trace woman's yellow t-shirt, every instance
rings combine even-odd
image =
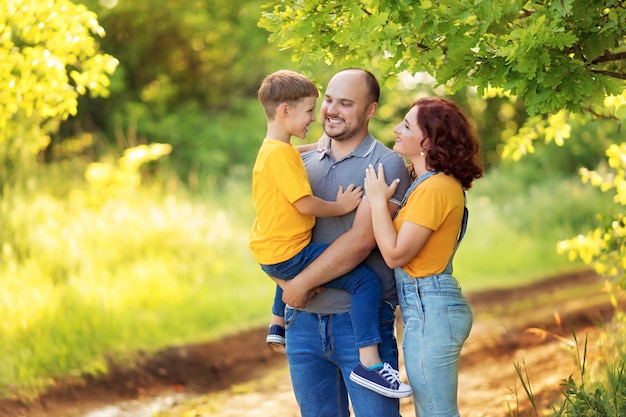
[[[437,274],[444,271],[455,248],[461,225],[464,211],[464,193],[461,185],[454,177],[439,173],[427,179],[416,187],[409,197],[406,204],[400,209],[394,220],[395,229],[400,230],[402,223],[406,221],[426,227],[432,230],[433,232],[417,255],[402,268],[410,275],[417,278]]]
[[[311,240],[311,231],[315,223],[315,217],[301,214],[293,204],[298,199],[312,194],[306,171],[298,150],[291,144],[273,139],[266,138],[259,150],[253,170],[252,185],[254,204],[257,215],[252,228],[249,239],[249,245],[257,261],[262,264],[276,264],[290,259],[302,250]]]

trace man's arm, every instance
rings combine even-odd
[[[300,153],[307,152],[315,150],[318,152],[323,152],[331,139],[324,133],[317,142],[306,144],[296,146],[296,148]]]
[[[304,307],[306,303],[315,293],[317,288],[337,277],[344,275],[349,272],[366,259],[376,245],[373,230],[369,203],[365,199],[358,207],[352,227],[333,242],[320,256],[293,279],[283,282],[283,300],[292,307],[299,308]],[[397,205],[390,202],[389,207],[391,213],[395,212]]]

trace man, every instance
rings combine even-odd
[[[395,309],[397,301],[393,271],[388,268],[377,250],[373,232],[369,205],[365,197],[355,212],[344,216],[317,219],[313,232],[313,242],[333,243],[321,256],[291,281],[285,282],[283,299],[289,304],[286,316],[287,327],[286,338],[287,354],[294,391],[303,417],[333,417],[349,415],[349,396],[357,417],[399,417],[399,401],[374,393],[350,380],[350,373],[359,359],[358,351],[355,346],[350,314],[350,293],[329,288],[306,301],[313,288],[323,286],[331,272],[351,270],[362,262],[375,271],[381,282],[383,296],[380,311],[380,328],[383,341],[379,346],[381,358],[398,370],[398,352],[395,337]],[[389,204],[390,213],[394,213],[411,181],[403,159],[369,135],[369,121],[376,113],[380,91],[378,81],[370,72],[358,69],[346,69],[332,77],[325,92],[321,113],[325,134],[331,139],[323,153],[312,151],[302,155],[314,195],[322,199],[333,200],[339,185],[363,186],[366,167],[382,163],[389,180],[400,179],[399,187]],[[398,381],[398,374],[385,377]]]

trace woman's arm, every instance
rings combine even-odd
[[[373,231],[377,245],[387,265],[391,268],[403,266],[416,256],[432,233],[431,229],[409,222],[404,222],[397,233],[391,216],[387,209],[387,202],[394,192],[397,186],[397,181],[393,181],[391,185],[387,186],[385,179],[383,165],[378,166],[378,176],[372,165],[366,170],[365,190],[371,209]]]

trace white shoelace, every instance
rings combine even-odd
[[[383,365],[383,367],[379,372],[379,374],[389,382],[389,383],[394,384],[399,382],[399,371],[395,370],[389,363],[385,362]]]

